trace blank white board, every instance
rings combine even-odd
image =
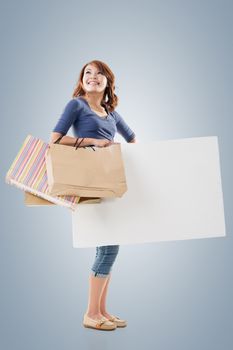
[[[142,143],[122,143],[121,147],[125,168],[128,190],[121,198],[103,199],[101,203],[79,206],[72,214],[73,247],[89,247],[105,245],[126,244],[134,244],[163,241],[168,241],[216,237],[225,236],[225,224],[219,153],[218,140],[216,136],[199,137]]]

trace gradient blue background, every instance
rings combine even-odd
[[[233,0],[107,1],[11,1],[1,1],[1,139],[1,209],[0,276],[1,280],[0,315],[0,348],[4,350],[123,349],[141,349],[230,350],[233,346],[233,300],[232,175],[232,126],[233,4]],[[128,327],[111,332],[88,330],[82,326],[82,318],[87,306],[89,272],[94,261],[95,249],[74,249],[72,245],[71,216],[69,210],[58,206],[35,208],[27,208],[23,202],[23,192],[6,184],[4,178],[24,139],[29,133],[48,141],[51,131],[72,93],[79,73],[84,64],[93,59],[100,59],[108,64],[116,76],[116,92],[120,100],[117,109],[136,133],[138,141],[218,135],[219,141],[227,236],[219,238],[122,246],[114,266],[108,297],[108,311],[128,320]]]

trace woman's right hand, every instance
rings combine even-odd
[[[112,141],[111,141],[107,139],[93,139],[95,140],[94,142],[94,146],[99,147],[106,147],[112,144]]]

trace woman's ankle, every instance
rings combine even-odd
[[[104,309],[100,309],[100,313],[103,314],[107,314],[108,312]]]
[[[93,318],[100,318],[104,315],[100,312],[94,312],[88,311],[85,313],[88,317]]]

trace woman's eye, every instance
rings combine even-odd
[[[90,73],[90,71],[86,71],[86,75],[88,73]],[[98,74],[104,74],[102,72],[98,72]]]

